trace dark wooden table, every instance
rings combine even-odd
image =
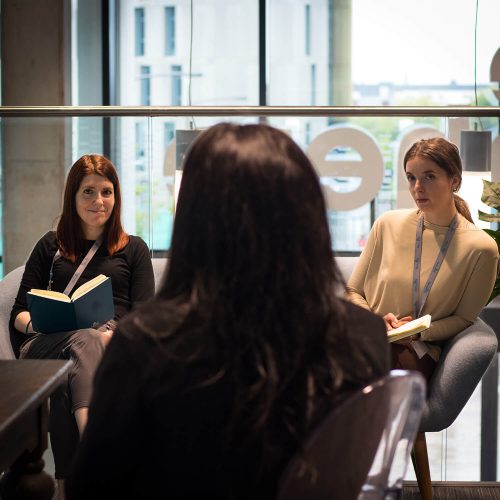
[[[55,360],[0,360],[0,471],[2,475],[0,483],[0,495],[2,500],[32,498],[51,500],[54,493],[54,480],[43,471],[44,465],[42,456],[47,447],[48,439],[48,403],[49,397],[65,379],[72,362]]]

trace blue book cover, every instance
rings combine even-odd
[[[52,333],[94,327],[114,318],[114,306],[111,282],[111,278],[100,275],[77,288],[70,297],[58,292],[34,289],[27,293],[28,308],[31,316],[33,329],[38,332],[45,333]]]

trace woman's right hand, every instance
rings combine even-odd
[[[387,314],[383,316],[384,321],[386,326],[386,330],[389,331],[397,327],[398,320],[397,316],[392,313],[387,313]]]
[[[383,316],[384,322],[385,322],[387,331],[389,331],[395,328],[397,328],[407,323],[413,319],[412,316],[407,316],[398,319],[397,316],[392,313],[387,313],[387,314]]]

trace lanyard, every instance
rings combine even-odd
[[[102,243],[102,238],[98,238],[94,243],[77,269],[63,292],[65,295],[69,295],[69,293],[73,288],[79,278],[86,267],[101,245]],[[47,290],[51,290],[52,281],[53,273],[53,266],[57,259],[61,257],[59,249],[54,256],[51,267],[49,273],[49,281],[48,285]]]
[[[413,317],[416,318],[420,317],[423,308],[435,279],[438,273],[445,256],[455,232],[459,218],[456,214],[449,227],[441,247],[430,274],[423,288],[421,297],[419,297],[420,285],[420,272],[421,266],[422,246],[424,222],[424,217],[420,217],[417,225],[415,247],[415,252],[413,272],[412,290],[413,306]]]

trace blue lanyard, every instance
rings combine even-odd
[[[420,317],[422,311],[432,286],[438,273],[445,256],[455,232],[458,221],[458,216],[456,214],[449,227],[444,240],[427,281],[424,286],[421,297],[419,297],[420,287],[420,277],[423,233],[424,225],[424,219],[422,215],[419,220],[417,225],[415,247],[415,253],[413,271],[412,291],[413,303],[413,315],[414,319]]]

